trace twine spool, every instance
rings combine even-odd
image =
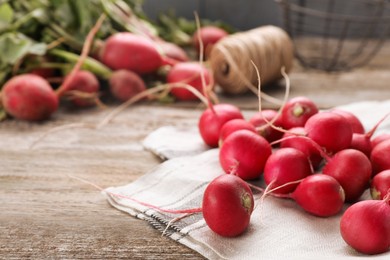
[[[250,89],[257,92],[258,81],[255,68],[251,62],[251,59],[260,72],[261,84],[267,84],[282,78],[281,69],[283,65],[288,73],[292,67],[294,54],[293,51],[293,43],[285,31],[280,28],[275,26],[267,25],[244,32],[236,33],[225,37],[214,45],[211,51],[209,58],[210,65],[213,71],[215,80],[218,84],[226,93],[233,94],[240,94],[246,92]]]

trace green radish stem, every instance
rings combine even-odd
[[[64,29],[59,26],[55,24],[50,24],[48,28],[48,31],[54,38],[58,38],[59,36],[64,39],[64,42],[73,49],[77,50],[81,50],[83,46],[83,43],[77,40],[66,32]]]
[[[68,76],[63,83],[56,91],[57,95],[61,96],[64,92],[66,92],[70,83],[73,79],[77,71],[79,71],[91,48],[94,36],[97,33],[106,17],[103,13],[99,18],[94,26],[88,34],[87,36],[79,59]]]
[[[124,29],[135,34],[141,35],[148,38],[152,40],[159,40],[158,36],[151,30],[151,27],[145,26],[144,22],[137,17],[129,7],[126,3],[119,1],[111,2],[113,1],[100,0],[104,11],[110,18],[112,20]]]
[[[26,66],[24,70],[27,72],[31,71],[35,69],[52,69],[69,70],[71,67],[71,65],[69,64],[53,62],[43,62],[43,63],[31,65]],[[19,68],[18,69],[19,71]]]
[[[83,62],[81,66],[81,68],[89,71],[93,73],[103,79],[109,79],[113,72],[106,66],[100,62],[90,57],[86,57]],[[76,63],[80,60],[81,56],[78,55],[64,50],[56,49],[54,49],[49,52],[50,54],[64,59],[70,62]]]

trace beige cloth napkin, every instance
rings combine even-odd
[[[213,233],[206,225],[201,214],[193,214],[170,224],[171,220],[183,215],[162,213],[124,198],[119,198],[105,193],[112,206],[128,213],[132,216],[145,220],[172,239],[185,245],[209,259],[360,259],[390,259],[390,252],[374,256],[366,256],[358,253],[345,244],[339,233],[339,223],[342,213],[336,216],[328,218],[319,218],[304,212],[293,201],[268,197],[261,205],[259,201],[260,194],[255,195],[257,203],[247,231],[239,237],[233,238],[223,238]],[[195,128],[190,130],[165,127],[150,134],[144,141],[145,148],[167,160],[134,182],[120,187],[111,187],[105,191],[130,197],[166,209],[183,209],[200,207],[204,190],[209,182],[217,176],[224,173],[219,164],[218,155],[219,149],[206,150]],[[340,108],[353,112],[363,121],[366,129],[370,129],[383,115],[390,111],[390,100],[386,102],[364,102],[347,105]],[[379,128],[378,133],[386,131],[390,132],[390,118]],[[255,185],[263,185],[260,179]],[[368,198],[368,191],[362,197]]]

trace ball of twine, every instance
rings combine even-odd
[[[270,83],[282,78],[281,69],[284,65],[286,73],[290,71],[292,67],[294,54],[292,41],[285,31],[278,27],[270,25],[263,26],[244,32],[236,33],[225,37],[214,45],[211,51],[209,58],[210,65],[213,71],[215,80],[218,84],[226,93],[233,94],[240,94],[246,92],[250,89],[257,93],[258,78],[254,67],[251,60],[259,70],[262,85]]]

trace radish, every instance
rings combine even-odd
[[[240,235],[247,229],[254,206],[254,202],[253,195],[250,188],[247,183],[238,177],[230,174],[223,174],[216,178],[208,184],[203,196],[202,208],[203,216],[207,225],[211,228],[210,229],[219,235],[226,237],[232,237]]]
[[[275,141],[279,139],[283,136],[283,132],[279,131],[274,128],[273,128],[267,123],[273,121],[273,125],[277,127],[281,127],[282,125],[282,121],[280,116],[277,111],[271,109],[268,109],[257,112],[249,119],[249,122],[255,126],[258,131],[258,133],[270,142],[271,142]]]
[[[79,107],[84,107],[93,105],[97,102],[93,99],[96,98],[99,91],[100,85],[98,80],[96,76],[92,73],[84,70],[81,70],[76,72],[69,83],[67,90],[64,94],[70,94],[70,98],[73,104]],[[94,98],[89,97],[85,97],[71,94],[74,91],[80,92],[82,94],[95,94]]]
[[[377,145],[372,149],[370,159],[372,164],[373,170],[373,176],[378,173],[382,171],[390,169],[390,140],[387,140],[382,142]]]
[[[373,149],[377,144],[378,144],[384,141],[389,140],[390,140],[390,133],[383,133],[379,134],[374,138],[371,141],[371,145]]]
[[[343,206],[344,202],[344,191],[340,184],[333,177],[321,174],[313,174],[303,179],[296,188],[294,192],[289,196],[296,201],[298,205],[306,211],[316,216],[325,217],[333,216],[340,212]]]
[[[109,86],[111,94],[117,99],[124,102],[145,90],[146,90],[145,84],[142,78],[137,74],[131,71],[127,70],[118,70],[113,72],[109,80]]]
[[[42,77],[46,79],[54,77],[56,73],[55,69],[51,67],[45,67],[46,64],[52,62],[51,58],[47,56],[32,55],[26,58],[26,63],[31,64],[33,64],[33,68],[29,70],[28,69],[28,73],[34,74]]]
[[[385,170],[375,175],[371,182],[370,190],[371,194],[372,199],[383,199],[390,190],[390,170]]]
[[[314,114],[318,113],[318,108],[314,102],[310,99],[302,96],[296,97],[289,100],[285,105],[282,110],[281,114],[281,118],[282,124],[285,129],[289,129],[295,127],[303,127],[308,119]]]
[[[343,188],[345,193],[345,202],[354,202],[362,195],[366,188],[368,188],[371,175],[372,169],[370,161],[367,156],[360,151],[353,149],[346,149],[336,153],[334,156],[327,160],[326,164],[322,170],[323,174],[331,176],[335,178],[340,184]]]
[[[190,60],[187,54],[182,48],[175,44],[171,42],[163,41],[158,41],[157,43],[163,54],[168,57],[177,61],[185,62]]]
[[[239,118],[242,119],[244,118],[240,110],[235,106],[228,104],[216,104],[206,109],[201,115],[200,119],[198,123],[198,128],[201,136],[203,140],[208,146],[213,147],[218,147],[219,140],[220,134],[220,130],[224,124],[230,120]]]
[[[162,56],[157,50],[155,43],[147,38],[127,32],[120,32],[114,34],[107,39],[101,51],[100,60],[106,65],[115,70],[124,69],[130,70],[140,74],[147,74],[155,71],[165,63]]]
[[[389,251],[390,245],[390,194],[389,192],[383,200],[366,200],[355,203],[346,210],[341,219],[340,224],[340,230],[342,237],[347,244],[356,250],[364,254],[380,254]]]
[[[302,136],[297,136],[290,139],[299,139],[306,140],[307,142],[312,144],[326,161],[326,163],[322,170],[323,174],[331,176],[337,180],[343,188],[345,193],[345,201],[351,202],[354,201],[360,197],[364,191],[368,187],[371,176],[372,168],[369,158],[363,152],[353,149],[345,149],[338,152],[331,157],[327,154],[324,151],[319,145],[309,138]]]
[[[214,26],[204,26],[206,27],[202,27],[195,31],[192,37],[192,41],[193,45],[199,54],[200,50],[200,43],[201,41],[204,47],[204,55],[207,57],[211,50],[212,46],[220,40],[228,35],[226,31],[221,28]]]
[[[359,119],[352,113],[344,110],[338,109],[334,109],[330,111],[336,113],[342,116],[347,119],[352,128],[353,133],[364,134],[365,132],[364,126],[363,125]]]
[[[370,141],[370,136],[366,134],[363,134],[353,133],[350,148],[358,150],[362,152],[368,157],[370,157],[371,152],[372,148],[371,139]]]
[[[316,114],[309,118],[304,127],[307,133],[307,136],[317,143],[322,147],[329,153],[334,153],[343,149],[350,147],[352,139],[353,132],[351,127],[347,120],[342,116],[335,113],[329,112],[322,112]]]
[[[353,133],[352,139],[351,143],[350,148],[356,149],[361,151],[369,157],[370,157],[371,151],[372,149],[371,138],[377,129],[383,121],[387,118],[389,114],[386,114],[382,119],[377,122],[371,130],[366,133],[360,134],[362,133]]]
[[[282,148],[271,154],[265,164],[264,171],[264,179],[266,183],[270,189],[274,189],[278,187],[287,183],[294,182],[304,178],[312,174],[312,169],[308,159],[306,155],[302,152],[296,149],[292,148]],[[292,184],[276,189],[274,193],[281,194],[285,194],[290,193],[294,191],[298,184],[299,183],[292,183]]]
[[[212,76],[208,70],[201,64],[197,62],[182,62],[173,66],[169,71],[166,79],[168,83],[172,84],[177,83],[185,83],[193,87],[199,91],[203,94],[203,89],[204,89],[201,77],[202,73],[205,80],[205,84],[208,85],[213,82]],[[170,93],[174,96],[179,100],[185,101],[194,100],[198,100],[198,97],[188,90],[183,88],[172,88]]]
[[[90,63],[86,60],[88,60],[88,55],[92,45],[95,34],[97,33],[102,25],[105,18],[105,15],[101,15],[94,25],[88,33],[83,45],[81,53],[72,69],[66,77],[65,79],[60,86],[56,89],[56,93],[58,97],[60,97],[69,90],[70,85],[74,79],[74,78],[79,72],[81,68],[84,63]],[[69,57],[73,56],[71,52],[67,52],[72,55],[64,55]],[[103,66],[103,71],[110,71]],[[60,56],[65,53],[62,51],[60,51]]]
[[[47,79],[55,77],[56,72],[55,69],[51,68],[35,68],[31,70],[27,73],[37,75],[43,77],[45,79]]]
[[[40,121],[49,118],[58,108],[59,102],[58,97],[48,82],[43,78],[37,75],[31,74],[24,74],[15,76],[6,82],[2,89],[1,98],[2,103],[7,113],[18,119],[33,121]]]
[[[318,168],[323,160],[321,153],[313,144],[311,141],[306,138],[294,138],[294,136],[306,136],[306,132],[304,128],[302,127],[296,127],[289,129],[289,131],[285,133],[281,139],[280,146],[281,148],[285,148],[288,147],[297,149],[301,151],[308,157],[311,164],[314,169]]]
[[[228,136],[223,143],[220,149],[219,156],[220,164],[226,173],[236,175],[245,180],[250,180],[259,178],[263,171],[265,163],[272,152],[270,144],[262,137],[258,135],[258,134],[248,130],[239,130]]]
[[[221,146],[224,140],[231,134],[236,131],[245,129],[251,131],[255,133],[257,133],[257,132],[254,126],[250,123],[244,119],[234,119],[225,123],[222,127],[220,133],[220,143],[219,141],[220,146]]]
[[[254,200],[252,192],[248,184],[237,176],[226,174],[222,174],[212,180],[207,186],[203,194],[202,207],[179,209],[171,209],[167,204],[168,208],[151,204],[137,199],[133,197],[111,192],[90,181],[69,174],[68,177],[75,179],[91,186],[111,196],[131,201],[157,211],[172,214],[185,214],[171,220],[168,224],[166,230],[171,223],[197,213],[203,213],[203,217],[206,223],[212,231],[221,236],[228,237],[238,236],[246,230],[250,222],[250,218],[254,208]]]

